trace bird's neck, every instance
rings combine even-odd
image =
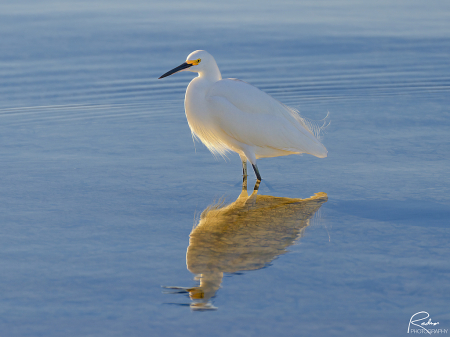
[[[199,76],[200,78],[205,79],[214,83],[222,79],[222,77],[219,69],[216,63],[215,65],[211,65],[204,71],[199,72]]]

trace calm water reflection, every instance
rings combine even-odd
[[[257,270],[266,266],[278,256],[285,253],[287,248],[302,236],[306,227],[310,225],[310,220],[328,198],[326,193],[320,192],[306,199],[277,197],[266,195],[257,195],[257,189],[249,196],[245,188],[235,202],[227,205],[220,203],[211,205],[202,212],[198,225],[192,230],[186,256],[187,269],[196,275],[195,279],[201,282],[198,287],[166,287],[178,293],[188,293],[192,301],[190,307],[194,310],[218,309],[210,302],[222,284],[224,273],[235,273],[239,271]]]

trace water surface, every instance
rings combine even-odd
[[[412,314],[426,310],[442,329],[450,329],[449,294],[449,179],[450,9],[447,2],[398,1],[394,2],[320,1],[263,3],[157,2],[27,2],[5,2],[0,5],[0,192],[0,267],[0,336],[134,336],[163,335],[270,336],[329,335],[405,336]],[[240,160],[235,153],[225,159],[213,157],[202,144],[194,144],[183,111],[184,91],[193,74],[181,73],[159,81],[158,76],[183,62],[189,53],[197,49],[206,49],[215,57],[224,77],[235,77],[251,83],[315,121],[330,116],[322,141],[329,151],[328,159],[320,159],[305,155],[260,160],[259,167],[264,180],[256,198],[242,199]],[[216,204],[217,211],[231,203],[231,218],[211,222],[205,215]],[[189,289],[197,289],[209,279],[209,299],[189,298]],[[327,195],[313,212],[301,207],[320,191]],[[281,201],[290,206],[277,214],[264,209]],[[193,228],[208,228],[206,235],[189,236]],[[203,274],[203,259],[190,260],[190,255],[210,259]],[[215,310],[194,310],[200,301]],[[240,217],[248,220],[249,228],[238,225]],[[249,193],[255,178],[249,177]]]

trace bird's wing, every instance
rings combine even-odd
[[[206,99],[211,114],[224,133],[240,142],[253,146],[265,147],[300,153],[309,153],[316,156],[325,157],[327,152],[325,148],[317,139],[298,114],[259,89],[245,82],[232,79],[225,79],[217,82],[208,91]]]

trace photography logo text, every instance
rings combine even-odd
[[[411,316],[408,326],[408,333],[423,334],[423,333],[427,334],[431,334],[435,333],[440,334],[447,334],[449,329],[444,329],[439,327],[440,323],[431,319],[429,313],[425,311],[420,311],[422,312],[418,312]]]

